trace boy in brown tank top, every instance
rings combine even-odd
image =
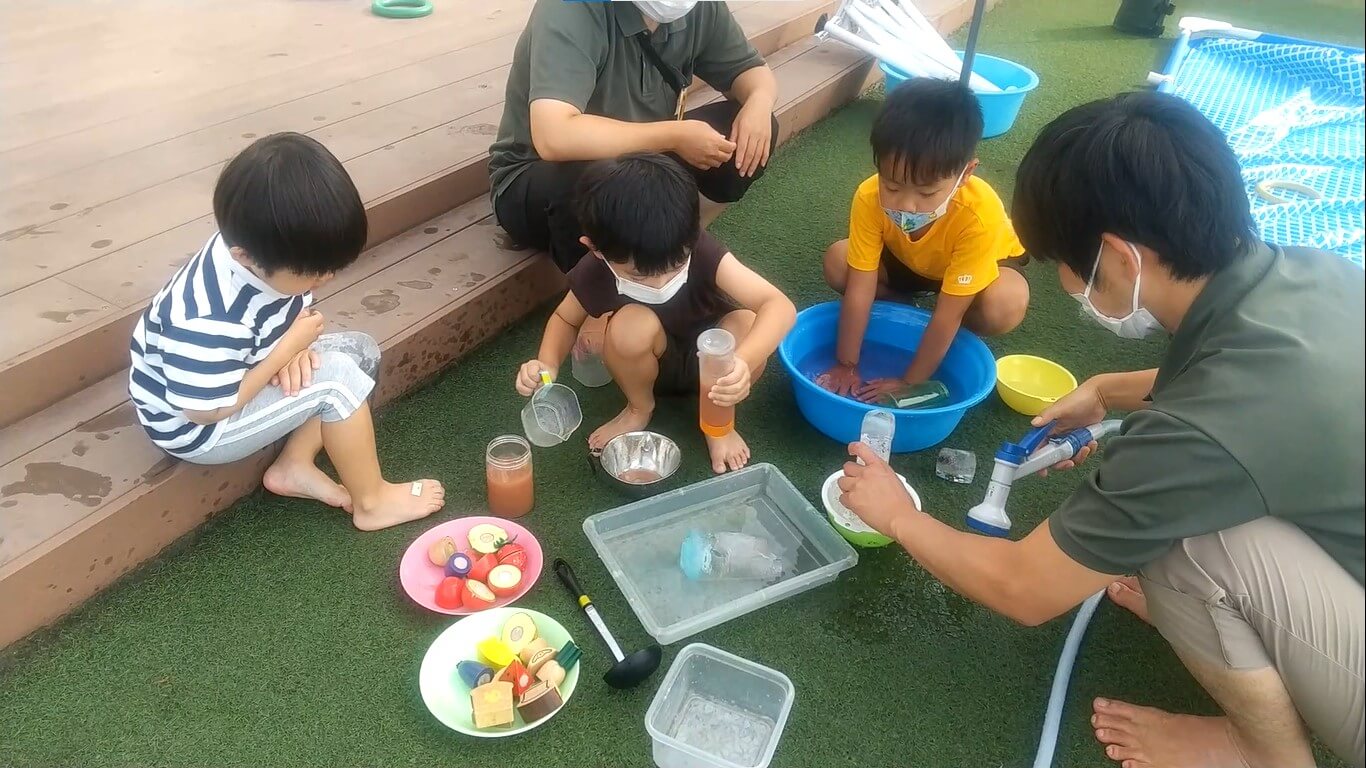
[[[584,173],[577,195],[577,210],[588,252],[569,274],[569,292],[549,320],[537,356],[520,368],[515,388],[526,397],[538,387],[542,370],[555,376],[576,342],[579,329],[589,318],[609,317],[601,356],[628,401],[620,414],[589,435],[589,450],[599,451],[614,436],[647,428],[656,407],[656,395],[691,394],[700,389],[696,340],[703,331],[719,326],[736,338],[735,368],[706,395],[718,406],[733,406],[748,398],[752,384],[795,321],[795,306],[780,290],[744,265],[720,242],[701,229],[697,187],[694,179],[671,158],[642,152],[596,163]],[[751,449],[736,431],[721,437],[706,436],[713,470],[720,474],[746,466]]]

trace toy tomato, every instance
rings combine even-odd
[[[486,582],[490,571],[499,564],[495,556],[491,554],[486,554],[475,559],[467,574],[467,578],[482,582]]]
[[[462,579],[454,577],[446,577],[437,586],[434,599],[436,604],[440,607],[447,610],[455,610],[461,608],[463,600],[464,584]]]
[[[521,570],[514,566],[506,564],[500,564],[490,570],[485,583],[497,597],[509,597],[516,593],[521,584],[523,576]]]
[[[520,545],[512,542],[508,542],[498,549],[495,554],[499,565],[510,565],[522,570],[526,569],[527,556],[524,548]]]

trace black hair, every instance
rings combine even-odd
[[[283,269],[305,276],[318,276],[338,271],[355,261],[369,236],[365,209],[357,189],[339,160],[320,143],[302,134],[286,132],[259,138],[226,164],[217,181],[213,197],[214,214],[225,243],[243,249],[253,262],[268,275]]]
[[[576,197],[578,218],[584,233],[608,261],[619,264],[630,263],[641,276],[659,275],[681,266],[688,257],[700,234],[700,208],[697,185],[691,174],[670,157],[653,153],[632,153],[613,159],[598,161],[585,170],[580,180]]]
[[[1045,127],[1025,155],[1016,176],[1012,216],[1017,233],[1032,256],[1061,262],[1081,278],[1090,277],[1103,233],[1110,233],[1155,251],[1175,278],[1189,280],[1213,274],[1241,257],[1257,239],[1239,164],[1220,131],[1191,104],[1174,95],[1136,91],[1069,109]]]
[[[974,158],[977,146],[983,132],[983,118],[978,100],[969,88],[954,81],[931,78],[914,78],[905,82],[891,91],[874,121],[870,137],[875,163],[880,174],[894,182],[929,185],[949,177],[956,177]]]

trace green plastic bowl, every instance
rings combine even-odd
[[[839,501],[840,491],[836,483],[844,474],[842,469],[832,474],[823,484],[821,495],[828,519],[840,535],[855,546],[863,548],[874,548],[883,547],[893,542],[893,539],[881,534],[854,518],[855,522],[851,523],[841,518],[854,516]],[[922,509],[920,497],[904,476],[897,474],[918,509]]]

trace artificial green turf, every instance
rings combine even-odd
[[[397,558],[423,525],[359,535],[336,513],[258,492],[66,621],[0,657],[0,765],[143,766],[645,766],[651,764],[643,716],[661,674],[634,692],[611,692],[595,678],[606,668],[605,653],[559,587],[547,576],[521,604],[559,617],[585,648],[583,681],[567,710],[530,736],[480,742],[445,730],[427,714],[417,694],[417,671],[424,650],[450,620],[412,607],[396,585]],[[1029,765],[1067,617],[1037,629],[1021,629],[948,592],[899,551],[863,551],[859,566],[836,582],[693,637],[786,672],[796,685],[796,703],[773,765],[777,767]],[[850,193],[870,169],[865,137],[877,100],[870,96],[824,121],[780,150],[766,179],[712,227],[743,257],[805,305],[832,298],[821,286],[819,260],[826,243],[844,235]],[[1011,134],[982,145],[982,174],[1008,198],[1014,165],[1041,124],[1070,105],[1141,85],[1170,43],[1117,36],[1108,26],[1116,4],[1086,0],[1009,0],[986,19],[981,50],[1024,62],[1043,80]],[[494,435],[517,430],[520,402],[510,387],[517,364],[533,355],[544,313],[524,321],[382,415],[378,437],[386,470],[394,477],[434,476],[447,482],[449,504],[434,522],[481,511],[483,445]],[[1063,728],[1058,766],[1105,764],[1085,725],[1089,698],[1101,694],[1188,712],[1212,708],[1155,632],[1108,604],[1097,615],[1081,655]],[[536,453],[538,508],[527,520],[547,551],[572,561],[625,646],[649,641],[581,533],[581,519],[621,501],[585,476],[582,452],[566,446]],[[1161,343],[1124,343],[1084,323],[1046,266],[1033,266],[1031,313],[1018,332],[990,344],[996,353],[1027,352],[1055,358],[1079,375],[1154,364]],[[787,383],[775,365],[740,415],[757,460],[775,463],[814,501],[821,481],[841,462],[841,448],[808,428],[796,413]],[[1288,3],[1205,0],[1179,9],[1281,33],[1362,44],[1362,5],[1351,0]],[[900,457],[894,462],[918,487],[929,511],[956,526],[984,491],[985,470],[970,488],[935,480],[931,452]],[[971,413],[946,444],[975,450],[984,464],[1001,440],[1018,436],[1027,424],[992,398]],[[1018,531],[1027,530],[1063,499],[1079,475],[1022,482],[1011,499]],[[654,426],[681,439],[689,480],[707,476],[691,404],[673,403]],[[586,425],[598,424],[620,406],[619,396],[609,388],[584,395]]]

